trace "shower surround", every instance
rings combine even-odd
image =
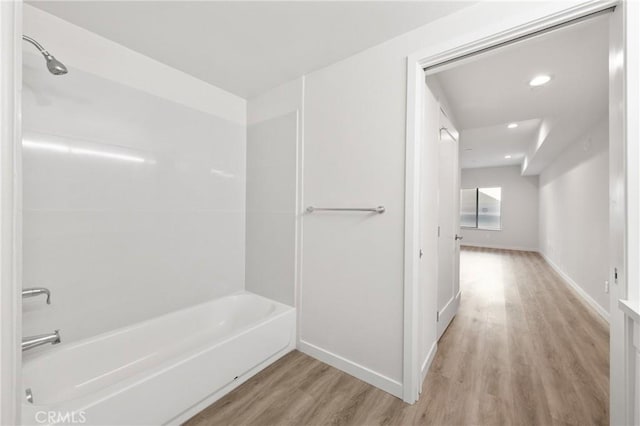
[[[23,300],[23,337],[60,329],[62,344],[38,347],[23,354],[23,400],[22,421],[26,424],[54,423],[68,413],[80,414],[86,424],[168,424],[180,423],[295,347],[296,315],[291,295],[286,305],[245,291],[247,148],[246,101],[25,4],[24,31],[47,44],[68,67],[68,74],[53,77],[42,64],[38,51],[24,51],[22,175],[23,179],[23,287],[46,287],[52,293],[50,306],[39,297]],[[283,292],[293,295],[293,277]],[[63,416],[43,419],[42,412]]]

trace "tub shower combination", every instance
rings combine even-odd
[[[65,65],[59,61],[51,54],[38,42],[27,35],[23,35],[22,39],[33,45],[41,53],[45,60],[47,68],[52,75],[65,75],[68,71]],[[59,330],[55,330],[53,333],[43,334],[25,338],[22,341],[22,349],[23,351],[47,344],[57,344],[61,342]],[[49,290],[45,288],[25,288],[22,292],[22,297],[25,298],[37,296],[42,294],[46,294],[46,303],[51,305],[51,299]]]
[[[65,341],[65,329],[23,338],[22,393],[22,424],[84,423],[94,425],[179,424],[185,421],[279,358],[295,348],[296,316],[293,307],[244,291],[235,291],[228,295],[96,335]],[[25,40],[34,45],[44,57],[49,72],[55,75],[65,75],[68,69],[36,41],[25,36]],[[51,293],[47,288],[36,287],[23,289],[22,298],[44,296],[47,304],[51,304]],[[53,293],[54,307],[57,298]]]
[[[42,424],[48,413],[55,413],[63,416],[73,412],[85,419],[87,424],[117,425],[180,424],[295,347],[295,309],[246,291],[221,298],[120,329],[26,357],[23,366],[23,386],[26,393],[23,408],[23,423],[28,424]]]

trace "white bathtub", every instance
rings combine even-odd
[[[23,366],[23,387],[32,391],[33,403],[23,402],[22,419],[23,424],[75,424],[146,425],[179,424],[224,395],[257,372],[293,349],[295,345],[295,309],[250,293],[238,293],[68,345],[64,344],[64,330],[60,330],[63,343],[33,356],[26,356]]]

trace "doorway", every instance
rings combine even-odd
[[[468,60],[468,55],[525,37],[547,29],[559,23],[566,23],[605,9],[605,5],[601,5],[597,10],[585,7],[580,10],[574,10],[548,20],[546,24],[539,22],[521,27],[498,37],[489,37],[481,42],[471,43],[450,51],[419,53],[409,58],[408,111],[407,180],[413,182],[407,189],[407,249],[419,252],[419,235],[416,230],[419,226],[408,217],[416,205],[420,205],[418,193],[413,183],[430,176],[423,169],[436,163],[425,163],[424,158],[419,162],[412,162],[414,156],[429,156],[429,147],[424,150],[418,145],[428,132],[429,124],[420,125],[421,115],[429,102],[418,88],[426,89],[427,85],[420,77],[422,69],[442,63],[441,69],[452,68],[456,65],[449,61],[462,58]],[[421,388],[420,381],[433,359],[434,350],[420,351],[412,341],[424,343],[420,339],[426,340],[420,330],[420,325],[429,324],[425,319],[430,315],[420,311],[418,304],[406,303],[407,335],[416,337],[412,339],[405,339],[405,401],[411,401],[413,395],[417,396]],[[624,143],[619,129],[625,119],[619,110],[606,117],[609,128],[610,142],[614,147],[610,149],[609,165],[625,160],[620,148]],[[618,248],[624,247],[624,229],[621,233],[609,232],[607,237],[611,240],[607,273],[609,278],[613,283],[614,269],[624,270],[624,251]],[[618,393],[625,389],[625,385],[616,378],[615,368],[623,368],[624,362],[618,367],[613,367],[612,361],[612,422],[618,416],[627,416],[628,408],[621,408],[625,398]],[[406,299],[410,298],[413,291],[418,291],[419,275],[425,268],[415,259],[406,262]],[[609,210],[609,220],[616,223],[619,229],[624,222],[624,208],[620,209],[620,205],[624,205],[624,193],[617,192],[612,195],[611,205],[617,205],[619,211],[612,207]],[[607,19],[614,21],[609,52],[620,48],[616,46],[622,36],[614,36],[622,27],[621,23],[624,18],[622,8],[618,8]],[[622,276],[618,273],[618,284],[610,289],[609,298],[615,302],[626,295],[626,283]],[[608,76],[608,85],[611,91],[609,102],[614,98],[623,96],[621,90],[614,82],[620,78],[621,70],[616,71],[614,66],[613,72]],[[611,318],[612,342],[622,338],[620,325],[621,321],[616,312],[616,318]],[[609,177],[611,182],[619,178],[616,173],[624,174],[621,168],[619,172],[612,171]],[[612,358],[624,356],[624,351],[612,351]],[[434,272],[426,272],[435,283]],[[420,215],[421,220],[429,220],[429,215]],[[476,186],[476,192],[485,187]],[[422,374],[411,373],[420,370]],[[460,143],[464,145],[464,135]]]

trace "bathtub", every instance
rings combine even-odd
[[[65,345],[62,331],[63,343],[37,354],[25,354],[23,365],[23,393],[30,388],[33,398],[33,404],[24,399],[22,407],[22,424],[149,425],[180,424],[295,347],[295,309],[248,292],[241,292],[84,340]]]

